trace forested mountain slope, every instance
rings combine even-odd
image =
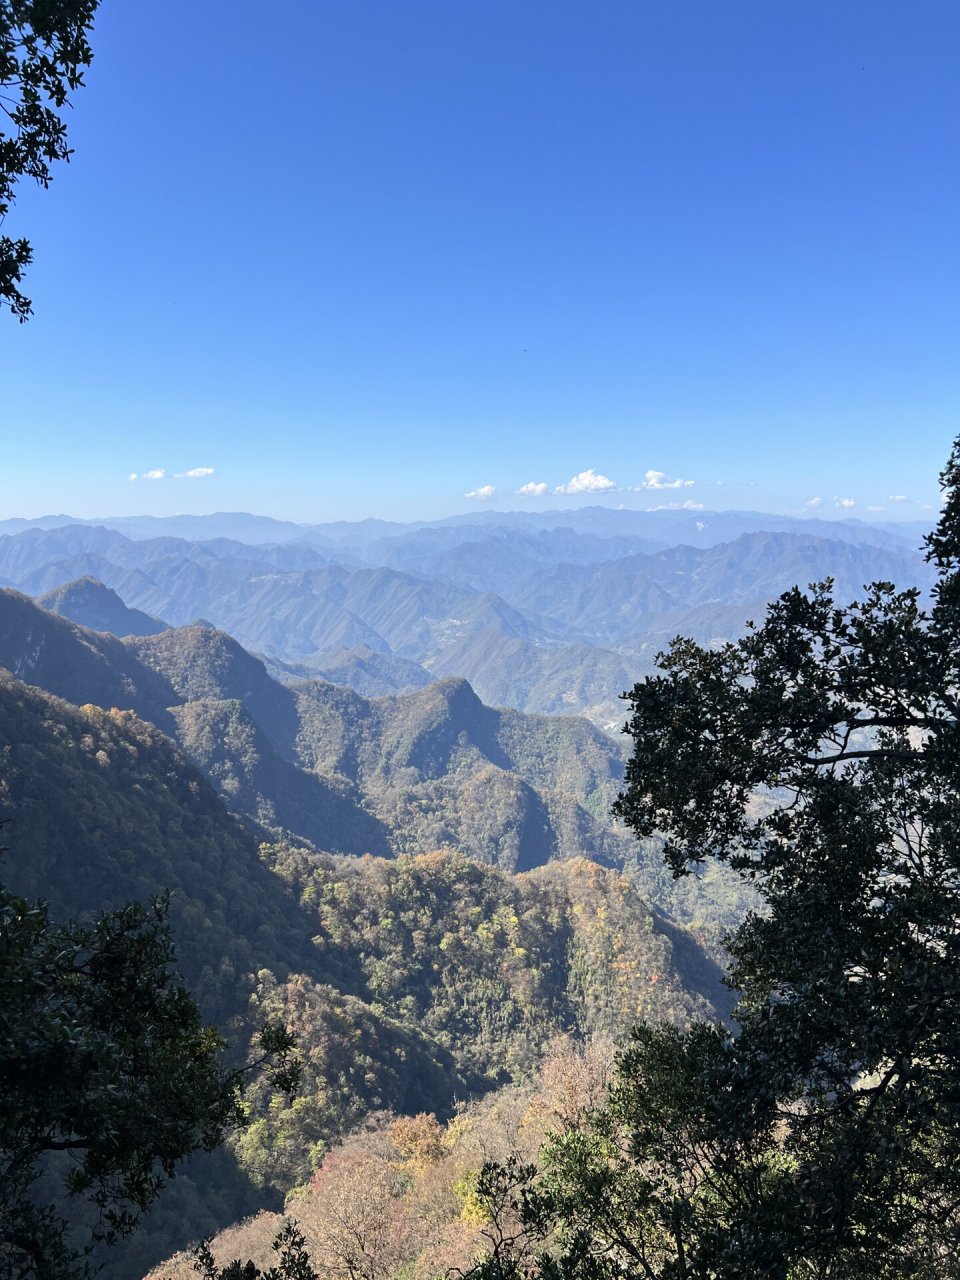
[[[529,1071],[557,1031],[580,1037],[618,1031],[639,1014],[682,1021],[723,1001],[717,970],[691,939],[652,913],[628,878],[590,862],[564,862],[516,878],[451,851],[393,860],[338,858],[278,841],[259,849],[256,832],[236,819],[170,740],[131,711],[72,705],[2,673],[0,677],[0,817],[7,819],[3,880],[17,892],[47,897],[60,918],[171,890],[171,916],[183,971],[207,1016],[218,1019],[241,1051],[252,1026],[264,1016],[281,1015],[296,1030],[305,1054],[306,1090],[292,1107],[255,1089],[256,1120],[238,1143],[239,1170],[220,1158],[177,1182],[130,1252],[111,1261],[111,1275],[131,1277],[202,1232],[227,1222],[308,1175],[328,1145],[366,1113],[380,1109],[448,1114],[454,1101]],[[518,718],[499,732],[519,763],[541,747]]]
[[[0,814],[6,821],[3,843],[11,848],[2,865],[4,883],[26,896],[48,898],[57,917],[91,912],[173,891],[171,910],[182,966],[208,1017],[226,1020],[242,1012],[247,995],[242,974],[264,965],[282,971],[307,964],[312,953],[308,921],[260,860],[256,834],[230,814],[207,782],[165,735],[130,711],[74,705],[24,684],[0,669]]]
[[[76,702],[134,710],[173,736],[239,814],[329,852],[391,855],[451,847],[510,870],[527,869],[557,857],[589,856],[614,865],[622,862],[629,844],[607,817],[623,768],[616,745],[582,719],[536,717],[485,707],[463,680],[445,680],[403,696],[369,700],[345,688],[310,679],[282,685],[270,678],[263,664],[224,633],[201,627],[180,628],[121,642],[52,616],[16,592],[0,592],[0,663],[23,678]]]
[[[1,590],[0,595],[0,665],[19,678],[70,701],[131,710],[168,731],[172,724],[166,709],[174,700],[168,682],[141,663],[133,652],[119,640],[110,635],[87,630],[50,613],[17,591]]]

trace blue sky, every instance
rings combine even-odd
[[[533,508],[595,501],[915,518],[937,501],[936,475],[960,426],[957,210],[960,206],[960,9],[954,0],[783,0],[550,0],[284,0],[268,7],[243,0],[104,0],[93,40],[97,58],[70,116],[74,158],[45,193],[24,184],[4,231],[31,236],[37,258],[27,281],[36,315],[25,327],[0,316],[2,517],[64,510],[80,516],[247,509],[295,519],[436,517],[480,505]]]

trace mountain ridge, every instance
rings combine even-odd
[[[40,597],[38,602],[46,611],[66,617],[90,630],[109,633],[118,637],[152,635],[170,629],[168,624],[139,610],[128,608],[116,592],[106,586],[93,576],[88,575],[62,585]]]
[[[448,846],[509,869],[534,866],[553,858],[587,854],[609,864],[622,863],[627,840],[607,819],[623,761],[613,743],[585,721],[539,717],[486,707],[463,678],[450,677],[409,693],[368,700],[350,690],[316,680],[273,681],[262,662],[225,633],[201,627],[172,628],[152,636],[119,640],[87,630],[47,612],[17,592],[0,592],[0,665],[68,700],[134,711],[173,738],[240,815],[251,821],[334,853],[395,855]]]
[[[165,531],[177,531],[172,535],[201,540],[205,532],[212,538],[226,537],[253,544],[292,541],[306,537],[309,541],[363,545],[385,537],[401,536],[422,529],[520,527],[549,529],[564,527],[589,532],[643,525],[676,543],[685,536],[695,543],[706,533],[706,541],[729,541],[731,529],[782,529],[827,531],[844,540],[871,538],[905,541],[917,549],[927,528],[922,520],[866,522],[852,516],[830,521],[815,515],[795,516],[749,511],[726,510],[610,507],[595,504],[572,508],[554,508],[543,511],[487,509],[428,520],[397,521],[370,517],[353,521],[297,522],[244,512],[220,512],[204,515],[150,516],[108,516],[83,519],[62,514],[29,518],[12,517],[0,520],[0,535],[19,533],[32,528],[49,529],[73,525],[96,526],[126,532],[133,538],[152,538]]]
[[[542,517],[519,513],[508,527],[494,518],[393,529],[366,522],[360,541],[245,545],[224,537],[195,542],[167,535],[134,541],[119,531],[84,525],[0,536],[0,578],[39,596],[80,576],[93,576],[119,595],[124,605],[181,627],[203,617],[296,677],[314,672],[353,684],[369,697],[423,685],[427,676],[459,675],[471,681],[486,702],[538,713],[583,713],[607,729],[620,721],[619,695],[652,668],[652,657],[673,634],[688,632],[710,644],[736,638],[770,599],[789,587],[835,574],[839,594],[856,594],[865,582],[880,578],[927,589],[931,574],[909,539],[849,522],[772,521],[790,528],[756,528],[761,516],[628,512],[583,508],[583,529],[537,527]],[[623,518],[670,516],[673,534],[700,536],[668,546],[624,532]],[[816,536],[826,531],[843,535],[840,541]],[[131,626],[129,620],[110,624],[115,631]]]

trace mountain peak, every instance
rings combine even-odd
[[[89,629],[118,636],[147,636],[161,633],[169,629],[168,624],[140,610],[129,608],[115,591],[91,575],[86,575],[67,583],[39,597],[37,603],[48,612],[61,616]]]

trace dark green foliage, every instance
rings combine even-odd
[[[110,1244],[131,1231],[180,1162],[195,1149],[211,1150],[245,1120],[240,1093],[241,1071],[226,1072],[221,1064],[224,1043],[217,1032],[203,1026],[198,1009],[176,973],[165,903],[134,904],[98,917],[91,925],[52,925],[45,903],[32,903],[0,889],[0,1276],[58,1280],[87,1274],[90,1249],[98,1241]],[[86,1199],[96,1212],[87,1233],[65,1218],[62,1203],[45,1204],[35,1188],[47,1160],[63,1157],[54,1172],[62,1176],[62,1194]],[[292,1043],[281,1025],[269,1025],[260,1036],[264,1056],[279,1061],[274,1083],[282,1091],[296,1084],[296,1070],[288,1058]]]
[[[476,1203],[486,1220],[481,1234],[487,1247],[481,1269],[484,1280],[519,1280],[537,1274],[538,1261],[534,1247],[543,1234],[544,1205],[532,1185],[537,1172],[536,1165],[524,1162],[514,1153],[504,1162],[486,1161],[477,1175],[475,1194]]]
[[[537,1061],[542,1046],[557,1029],[614,1034],[643,1008],[652,1016],[685,1022],[699,1004],[677,977],[670,944],[627,879],[585,860],[558,864],[521,876],[509,876],[453,853],[392,861],[319,858],[281,850],[277,866],[299,884],[302,903],[318,914],[318,932],[314,940],[324,963],[342,972],[370,1002],[383,1004],[455,1053],[466,1072],[492,1078],[523,1075]]]
[[[768,1125],[776,1123],[774,1098],[750,1096],[732,1035],[722,1026],[699,1023],[688,1031],[640,1024],[621,1056],[608,1100],[587,1126],[568,1129],[548,1143],[543,1174],[524,1189],[517,1210],[530,1240],[542,1250],[526,1271],[496,1271],[486,1262],[479,1270],[481,1277],[532,1274],[572,1280],[624,1280],[643,1277],[709,1280],[831,1273],[786,1269],[792,1245],[788,1223],[794,1165],[767,1128],[756,1125],[757,1111],[764,1108]],[[830,1212],[830,1205],[807,1205],[806,1213]],[[528,1242],[527,1258],[538,1253]]]
[[[0,224],[10,210],[19,178],[30,177],[46,188],[51,180],[51,165],[71,155],[66,139],[66,125],[60,114],[68,102],[68,94],[83,85],[83,71],[93,59],[87,38],[99,0],[1,0],[0,5],[0,109],[9,121],[10,133],[0,132]],[[19,289],[25,267],[33,260],[29,241],[0,235],[0,297],[22,323],[31,314],[31,304]]]
[[[255,1118],[234,1144],[242,1168],[257,1185],[284,1194],[307,1179],[317,1167],[326,1151],[371,1112],[389,1110],[412,1114],[427,1109],[444,1113],[471,1090],[457,1064],[458,1055],[443,1049],[417,1026],[402,1022],[381,1004],[373,1005],[305,975],[295,975],[281,984],[267,970],[260,974],[254,1006],[259,1016],[286,1020],[303,1052],[303,1088],[293,1100],[264,1082],[250,1093]]]
[[[76,708],[0,673],[0,813],[10,816],[8,841],[17,852],[7,859],[6,880],[23,897],[49,897],[54,919],[80,914],[87,917],[134,899],[146,900],[171,888],[170,918],[181,971],[205,1018],[225,1028],[233,1047],[232,1061],[242,1062],[257,1022],[248,1005],[253,973],[265,966],[280,975],[311,963],[310,923],[281,883],[259,861],[257,841],[226,811],[211,788],[164,736],[129,713]],[[175,1248],[256,1209],[263,1199],[232,1159],[218,1152],[198,1158],[166,1188],[139,1231],[110,1256],[111,1277],[134,1279]]]
[[[622,765],[611,742],[583,720],[553,720],[485,707],[464,681],[445,680],[408,695],[369,702],[350,692],[314,683],[295,686],[300,724],[295,750],[303,766],[352,788],[387,828],[390,847],[396,853],[419,854],[445,845],[511,870],[524,870],[552,859],[586,853],[609,862],[621,861],[628,842],[611,828],[604,814],[614,796]]]
[[[231,808],[250,817],[263,827],[334,850],[388,856],[391,851],[390,831],[363,807],[355,789],[341,777],[326,779],[280,756],[240,700],[192,702],[172,710],[178,740],[194,764],[209,778]]]
[[[282,886],[259,861],[257,840],[225,810],[210,786],[162,734],[129,712],[75,707],[23,685],[0,670],[0,812],[10,818],[10,839],[19,852],[7,868],[7,880],[23,896],[47,896],[57,916],[92,912],[172,891],[171,918],[184,977],[207,1017],[223,1024],[243,1012],[249,988],[246,974],[263,967],[303,966],[310,956],[310,926]]]

